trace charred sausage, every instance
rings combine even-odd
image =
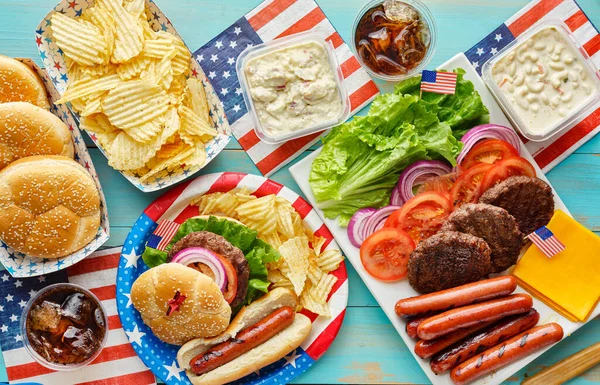
[[[513,276],[504,276],[496,278],[489,279],[456,287],[454,288],[400,300],[396,303],[395,308],[397,315],[404,317],[416,316],[428,313],[444,311],[463,306],[511,294],[515,290],[517,285],[516,280]]]
[[[524,294],[515,294],[510,296],[476,304],[451,310],[429,318],[424,321],[418,326],[417,333],[420,339],[430,340],[455,331],[462,328],[470,327],[479,323],[498,320],[504,317],[529,311],[533,307],[533,302],[531,296]]]
[[[470,337],[433,357],[430,363],[431,368],[434,373],[439,374],[449,370],[472,357],[498,344],[503,341],[535,326],[539,320],[539,314],[534,308],[525,314],[512,316],[493,325]]]
[[[419,357],[426,359],[471,335],[493,324],[493,322],[487,322],[485,323],[481,323],[468,328],[464,328],[432,340],[419,340],[416,344],[414,350]]]
[[[290,307],[282,307],[255,324],[241,331],[233,338],[214,346],[207,351],[193,358],[190,362],[191,370],[197,375],[204,374],[229,362],[265,342],[293,323],[295,316],[295,310]]]
[[[522,358],[536,351],[561,340],[563,336],[563,329],[559,324],[553,323],[537,326],[485,351],[478,355],[473,357],[454,368],[451,373],[451,379],[457,385],[462,385],[488,374],[504,366]]]
[[[415,317],[408,320],[407,321],[405,329],[409,337],[414,338],[418,338],[417,335],[417,331],[418,325],[426,319],[430,317],[431,316],[418,316],[420,317]]]

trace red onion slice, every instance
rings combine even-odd
[[[464,145],[457,159],[457,163],[461,164],[467,154],[478,141],[485,139],[498,139],[507,142],[513,146],[520,155],[521,146],[521,142],[518,136],[514,130],[505,126],[494,124],[483,124],[475,127],[471,129],[462,137],[461,141]]]
[[[377,212],[372,214],[367,220],[365,224],[365,230],[366,232],[365,239],[376,231],[384,227],[385,222],[390,215],[394,212],[400,208],[400,206],[396,206],[390,205],[392,206],[387,206],[378,210]]]
[[[371,215],[378,210],[374,208],[364,208],[357,211],[352,217],[348,225],[347,231],[350,242],[356,247],[360,247],[365,238],[364,234],[365,234],[364,228],[365,222]]]
[[[422,161],[417,161],[406,168],[401,174],[398,183],[396,187],[399,192],[399,197],[405,202],[414,197],[413,188],[416,185],[431,177],[440,176],[451,172],[451,166],[444,162],[433,160],[426,160]]]
[[[174,256],[171,262],[181,264],[188,266],[194,263],[201,263],[208,267],[213,273],[215,277],[215,282],[223,293],[227,288],[228,280],[224,265],[218,256],[210,250],[200,247],[191,247],[182,250]]]

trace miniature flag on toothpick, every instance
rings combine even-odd
[[[559,241],[553,233],[547,227],[543,226],[527,236],[545,255],[551,258],[552,257],[560,252],[565,249],[565,245]]]
[[[422,71],[421,88],[420,87],[421,92],[431,92],[441,94],[455,94],[456,85],[457,79],[457,74],[453,72],[444,72],[424,70]]]
[[[170,242],[174,236],[180,226],[179,224],[169,220],[163,220],[155,230],[150,236],[147,243],[147,246],[159,250],[164,250]]]

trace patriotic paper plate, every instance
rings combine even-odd
[[[263,177],[241,173],[217,173],[202,176],[174,188],[147,207],[135,223],[124,244],[117,274],[117,304],[120,318],[124,329],[135,351],[156,376],[169,385],[191,384],[184,370],[178,367],[176,356],[179,347],[164,343],[154,336],[149,328],[142,322],[140,314],[133,308],[130,298],[131,287],[136,278],[149,269],[140,258],[148,238],[157,226],[157,222],[167,219],[180,223],[191,217],[198,215],[198,207],[187,204],[191,199],[205,193],[226,192],[236,188],[246,187],[258,197],[275,194],[288,200],[315,234],[327,238],[326,248],[340,249],[329,231],[309,204],[297,194],[280,184]],[[331,273],[338,277],[329,299],[332,317],[328,318],[305,312],[313,322],[312,332],[300,347],[280,360],[234,383],[238,384],[285,384],[310,368],[316,360],[322,356],[336,337],[343,320],[348,297],[348,287],[346,267],[343,262],[338,269]]]
[[[220,134],[206,144],[207,159],[204,166],[183,166],[175,170],[164,170],[143,183],[140,179],[141,176],[131,171],[120,171],[129,181],[142,191],[149,192],[165,188],[181,181],[194,174],[205,166],[218,155],[231,139],[229,124],[221,103],[213,88],[194,56],[190,59],[191,71],[188,75],[201,80],[207,96],[212,124]],[[59,12],[71,18],[81,16],[82,12],[93,4],[95,0],[78,0],[72,1],[62,0],[45,17],[38,26],[35,32],[36,42],[41,59],[51,79],[53,86],[61,96],[65,91],[69,80],[63,54],[54,41],[50,28],[51,18],[54,13]],[[169,20],[152,0],[146,0],[146,16],[152,28],[156,31],[166,31],[181,38]],[[95,134],[90,134],[91,139],[97,144]],[[106,155],[104,150],[99,146],[102,153]]]
[[[99,193],[100,198],[101,220],[96,236],[85,248],[67,256],[56,259],[49,259],[32,257],[15,251],[0,240],[0,261],[13,277],[31,277],[50,273],[64,269],[80,261],[91,254],[109,239],[110,231],[105,197],[90,156],[74,118],[69,109],[62,105],[55,106],[54,102],[59,99],[59,95],[52,85],[51,78],[46,72],[41,69],[30,59],[17,59],[31,68],[43,80],[51,106],[51,112],[58,117],[69,127],[73,140],[75,151],[74,159],[86,169],[93,178]]]

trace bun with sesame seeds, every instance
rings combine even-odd
[[[42,82],[32,69],[19,61],[12,58],[0,55],[0,103],[20,101],[27,102],[48,110],[50,105],[47,98],[45,88]]]
[[[34,155],[60,155],[74,158],[74,149],[71,134],[67,126],[56,116],[47,110],[26,102],[0,103],[0,151],[0,171],[12,162],[21,158]]]
[[[95,183],[91,176],[81,165],[67,157],[51,155],[52,156],[33,156],[19,159],[0,171],[0,239],[15,250],[34,257],[54,259],[69,255],[83,248],[93,240],[97,233],[100,223],[100,197]]]
[[[195,338],[214,337],[224,332],[230,324],[231,308],[225,300],[218,286],[212,279],[196,270],[177,263],[166,263],[153,268],[140,275],[131,287],[131,298],[133,305],[140,313],[145,324],[149,326],[156,337],[167,343],[175,345],[181,345]]]
[[[261,298],[242,308],[225,331],[221,335],[211,338],[200,338],[192,340],[181,347],[177,355],[178,365],[185,370],[191,383],[195,385],[209,384],[214,385],[226,384],[251,374],[277,361],[300,346],[312,331],[312,323],[308,317],[294,310],[298,304],[298,298],[291,290],[279,287],[272,290]],[[287,321],[276,328],[278,321],[286,317],[287,311]]]

